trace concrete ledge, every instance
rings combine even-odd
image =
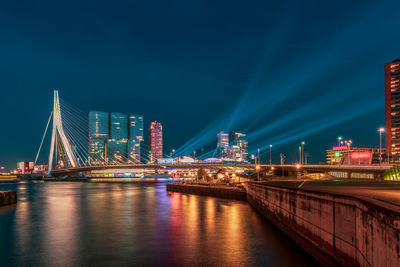
[[[252,197],[248,195],[247,199],[248,203],[265,217],[277,227],[311,255],[324,266],[341,266],[337,260],[327,253],[320,247],[310,240],[300,232],[296,231],[294,227],[288,224],[285,220],[282,220],[273,213],[268,210],[263,204]],[[356,265],[353,260],[353,264],[349,264],[347,266]]]
[[[0,191],[0,206],[3,206],[15,204],[17,203],[17,196],[16,191]]]
[[[246,191],[243,189],[233,188],[229,187],[211,186],[196,185],[178,184],[167,184],[167,191],[176,192],[199,195],[204,196],[209,196],[214,197],[231,199],[235,200],[246,201],[247,197]]]
[[[318,260],[325,265],[333,265],[337,264],[349,266],[400,266],[400,213],[381,205],[351,196],[323,192],[273,186],[254,183],[246,183],[247,197],[249,203],[290,237]]]

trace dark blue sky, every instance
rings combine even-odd
[[[39,144],[52,105],[52,90],[58,87],[61,98],[83,111],[98,110],[139,113],[145,116],[145,129],[153,119],[159,121],[164,125],[165,153],[175,148],[186,154],[208,144],[207,149],[215,146],[217,132],[221,130],[245,130],[249,136],[250,148],[261,147],[263,151],[270,142],[274,144],[274,157],[276,162],[280,152],[286,153],[288,161],[296,159],[299,141],[304,140],[312,162],[324,161],[325,150],[334,143],[338,135],[353,139],[355,146],[378,146],[377,128],[384,124],[384,63],[400,58],[400,1],[321,1],[181,1],[79,1],[3,1],[0,5],[0,60],[1,118],[0,165],[14,167],[17,160],[33,160]]]

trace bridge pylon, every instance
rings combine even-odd
[[[53,122],[51,142],[49,155],[48,166],[48,172],[50,176],[51,174],[53,164],[54,152],[56,152],[56,160],[58,165],[65,168],[72,167],[78,167],[77,161],[73,152],[71,143],[67,138],[64,131],[61,114],[60,104],[59,99],[58,90],[54,90],[54,94],[53,115]]]

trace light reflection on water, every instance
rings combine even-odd
[[[0,209],[0,252],[1,266],[88,266],[117,266],[136,265],[159,266],[305,266],[315,265],[314,260],[293,243],[244,202],[234,201],[176,193],[166,193],[165,184],[136,184],[72,183],[58,182],[36,183],[31,182],[26,184],[0,184],[0,190],[18,190],[18,205]]]

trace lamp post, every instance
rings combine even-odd
[[[270,165],[272,165],[272,144],[270,144],[269,148],[270,146]]]
[[[259,178],[259,174],[260,166],[258,165],[256,166],[257,174],[257,178],[258,182],[260,179]]]
[[[350,149],[352,142],[352,140],[346,140],[345,143],[347,147],[347,163],[349,166],[351,162],[350,159]]]
[[[340,136],[337,138],[338,142],[338,146],[340,146],[341,143],[340,143],[343,138]]]
[[[258,158],[257,156],[258,160],[258,164],[260,164],[260,148],[258,148]]]
[[[379,131],[380,141],[379,156],[379,163],[381,167],[382,161],[382,150],[381,152],[382,148],[382,133],[386,130],[382,127],[377,131]]]
[[[305,142],[303,140],[301,143],[301,152],[302,150],[301,157],[301,162],[303,165],[304,161],[304,146]]]
[[[302,150],[301,146],[299,146],[299,164],[301,164],[301,158]]]

